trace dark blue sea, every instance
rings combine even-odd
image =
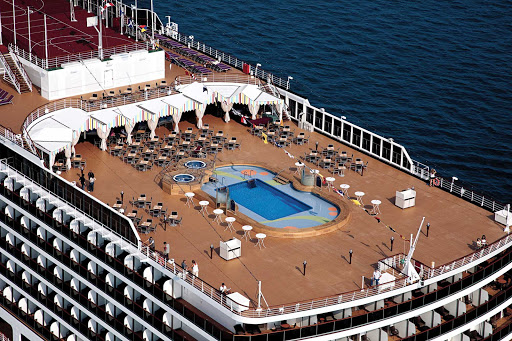
[[[260,63],[264,69],[284,78],[292,75],[291,89],[308,97],[312,105],[325,108],[330,113],[346,116],[348,120],[404,145],[412,158],[436,168],[439,174],[446,177],[456,176],[465,184],[471,184],[478,190],[506,203],[512,203],[512,8],[509,0],[402,1],[364,0],[357,1],[297,0],[254,0],[250,1],[218,0],[155,1],[155,9],[163,21],[168,14],[179,24],[180,31],[198,40],[253,64]]]

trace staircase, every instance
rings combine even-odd
[[[2,49],[0,60],[5,67],[4,80],[13,86],[20,94],[32,91],[32,84],[22,65],[17,56],[13,51],[9,50]]]

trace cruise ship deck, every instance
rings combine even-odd
[[[183,217],[182,226],[168,226],[165,231],[161,222],[155,231],[141,236],[142,241],[154,237],[157,250],[162,250],[164,240],[172,245],[170,256],[179,264],[185,259],[190,267],[192,260],[196,260],[200,268],[200,278],[217,288],[223,282],[234,291],[241,292],[255,303],[257,298],[257,280],[262,281],[262,291],[269,305],[275,306],[340,294],[360,289],[364,275],[365,287],[369,286],[374,267],[378,261],[399,253],[408,253],[411,234],[415,235],[423,216],[425,220],[414,258],[427,266],[444,264],[474,252],[477,238],[486,235],[488,244],[504,236],[503,226],[495,222],[491,213],[436,187],[429,187],[426,182],[318,133],[305,132],[306,136],[310,135],[309,144],[291,146],[285,149],[299,158],[314,149],[318,140],[320,150],[330,144],[369,163],[364,175],[346,169],[344,178],[334,174],[334,187],[340,189],[339,184],[350,184],[349,197],[355,200],[355,190],[364,192],[364,208],[371,212],[371,200],[381,200],[379,221],[360,207],[324,187],[320,193],[335,204],[343,204],[341,211],[349,215],[348,222],[326,234],[294,239],[270,236],[265,239],[266,249],[255,247],[256,240],[254,231],[252,242],[242,242],[242,257],[238,260],[226,261],[219,257],[219,234],[225,240],[243,237],[242,223],[234,222],[236,233],[225,231],[225,226],[213,222],[214,215],[205,217],[199,212],[200,207],[196,199],[193,207],[187,207],[184,195],[166,194],[154,180],[163,169],[155,166],[151,171],[140,172],[120,158],[103,151],[89,142],[79,142],[75,151],[88,161],[84,173],[92,170],[97,179],[93,196],[112,206],[120,197],[120,192],[124,190],[124,205],[128,213],[132,210],[131,200],[143,192],[152,198],[153,202],[163,202],[168,211],[176,211]],[[223,151],[217,155],[217,165],[245,164],[266,166],[277,171],[282,170],[282,175],[298,184],[301,180],[295,171],[295,159],[289,158],[283,150],[271,144],[265,144],[261,138],[250,134],[250,128],[232,120],[228,124],[218,117],[206,114],[203,120],[215,131],[221,130],[229,137],[236,137],[241,145],[240,149]],[[417,190],[416,207],[401,209],[394,204],[395,192],[413,187]],[[6,105],[0,108],[1,123],[15,130],[22,116]],[[22,94],[15,98],[29,111],[42,103],[34,94]],[[80,172],[75,168],[61,174],[66,180],[78,182]],[[173,66],[172,73],[166,67],[166,78],[170,81],[185,71]],[[188,121],[179,123],[181,131],[191,127],[197,133],[193,114]],[[155,132],[162,138],[171,132],[168,128],[161,126]],[[144,220],[151,217],[144,210],[138,209]],[[302,130],[288,121],[296,135]],[[215,246],[214,258],[210,259],[210,244]],[[302,275],[303,261],[307,261],[306,277]],[[429,237],[426,237],[426,223],[430,223]],[[394,240],[393,252],[389,249],[391,236]],[[349,250],[353,250],[352,264],[349,264]],[[210,200],[209,214],[213,209],[213,200]],[[313,164],[306,162],[310,168],[319,168]],[[325,176],[329,176],[328,171],[321,171]],[[35,101],[25,101],[29,97]]]
[[[112,60],[93,57],[84,62],[61,63],[59,53],[49,59],[60,66],[42,68],[56,83],[19,94],[4,82],[0,84],[0,151],[4,158],[0,164],[0,250],[0,306],[18,317],[19,324],[42,339],[74,341],[83,339],[155,341],[164,339],[253,341],[315,338],[321,340],[406,340],[449,339],[455,341],[494,340],[512,331],[511,236],[504,232],[507,206],[460,186],[453,174],[439,174],[440,181],[429,187],[429,168],[409,157],[405,146],[350,123],[350,119],[329,114],[290,90],[288,82],[183,35],[160,22],[155,43],[145,34],[146,44],[139,50],[113,54]],[[223,202],[224,186],[242,183],[252,186],[263,181],[274,195],[284,182],[300,191],[313,193],[314,203],[287,188],[278,200],[299,200],[297,211],[274,217],[267,217],[264,204],[251,212],[240,203]],[[412,208],[397,207],[397,192],[415,190]],[[65,96],[73,73],[81,73],[83,83],[76,96]],[[85,176],[92,171],[96,179],[93,191],[79,191],[81,170]],[[172,224],[162,216],[152,216],[151,208],[159,202],[166,213],[176,212],[177,223]],[[224,255],[220,243],[239,238],[242,247]],[[190,184],[173,182],[173,176],[183,172],[197,176]],[[204,162],[205,169],[186,170],[183,163],[189,160]],[[4,55],[23,59],[23,50],[3,47]],[[387,276],[378,286],[371,279],[377,267]],[[307,158],[315,151],[333,158],[312,162]],[[34,70],[40,66],[25,60],[15,68]],[[131,68],[132,76],[116,83],[123,68]],[[162,257],[165,242],[170,244],[170,262]],[[228,297],[218,289],[223,282],[235,296]],[[199,264],[199,277],[190,274],[193,260]],[[244,226],[252,225],[251,239],[244,239]],[[12,95],[9,105],[2,102],[5,91]],[[266,233],[263,248],[255,234]],[[149,238],[155,241],[156,253],[148,249]],[[89,13],[76,7],[82,22]],[[127,142],[126,130],[132,129],[133,143]],[[186,260],[189,272],[184,274],[179,265]],[[112,13],[112,23],[119,24],[123,19]],[[221,223],[213,210],[222,207]],[[476,243],[485,234],[486,246]],[[152,218],[149,231],[142,223]],[[126,36],[140,33],[126,28]],[[252,200],[258,204],[266,200],[258,196]],[[21,333],[12,327],[13,340]],[[125,12],[134,9],[120,3]],[[305,164],[303,174],[296,162]],[[136,203],[145,194],[144,205]],[[231,227],[226,217],[235,218]],[[85,64],[98,67],[93,72]],[[137,221],[128,216],[135,211]],[[225,210],[232,203],[236,210]]]

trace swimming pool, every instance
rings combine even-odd
[[[230,199],[234,200],[238,204],[249,208],[255,213],[263,217],[268,220],[272,220],[281,218],[312,209],[312,207],[306,204],[262,181],[258,179],[250,179],[250,180],[238,183],[228,186]]]
[[[318,226],[330,222],[339,215],[339,208],[332,203],[311,192],[305,192],[297,190],[290,184],[283,185],[273,180],[275,173],[261,167],[240,165],[215,168],[214,172],[218,179],[217,183],[208,182],[202,186],[202,190],[215,198],[219,188],[227,188],[229,192],[229,197],[237,203],[240,212],[262,224],[273,227],[289,229],[297,229]]]

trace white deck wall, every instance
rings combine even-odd
[[[86,93],[99,92],[117,87],[132,85],[138,83],[149,82],[165,78],[165,56],[164,51],[149,52],[145,50],[128,52],[110,56],[111,60],[101,61],[95,58],[78,62],[73,62],[62,64],[62,68],[46,71],[23,59],[19,58],[34,85],[41,88],[41,96],[49,100],[53,100],[73,96],[79,96]]]

